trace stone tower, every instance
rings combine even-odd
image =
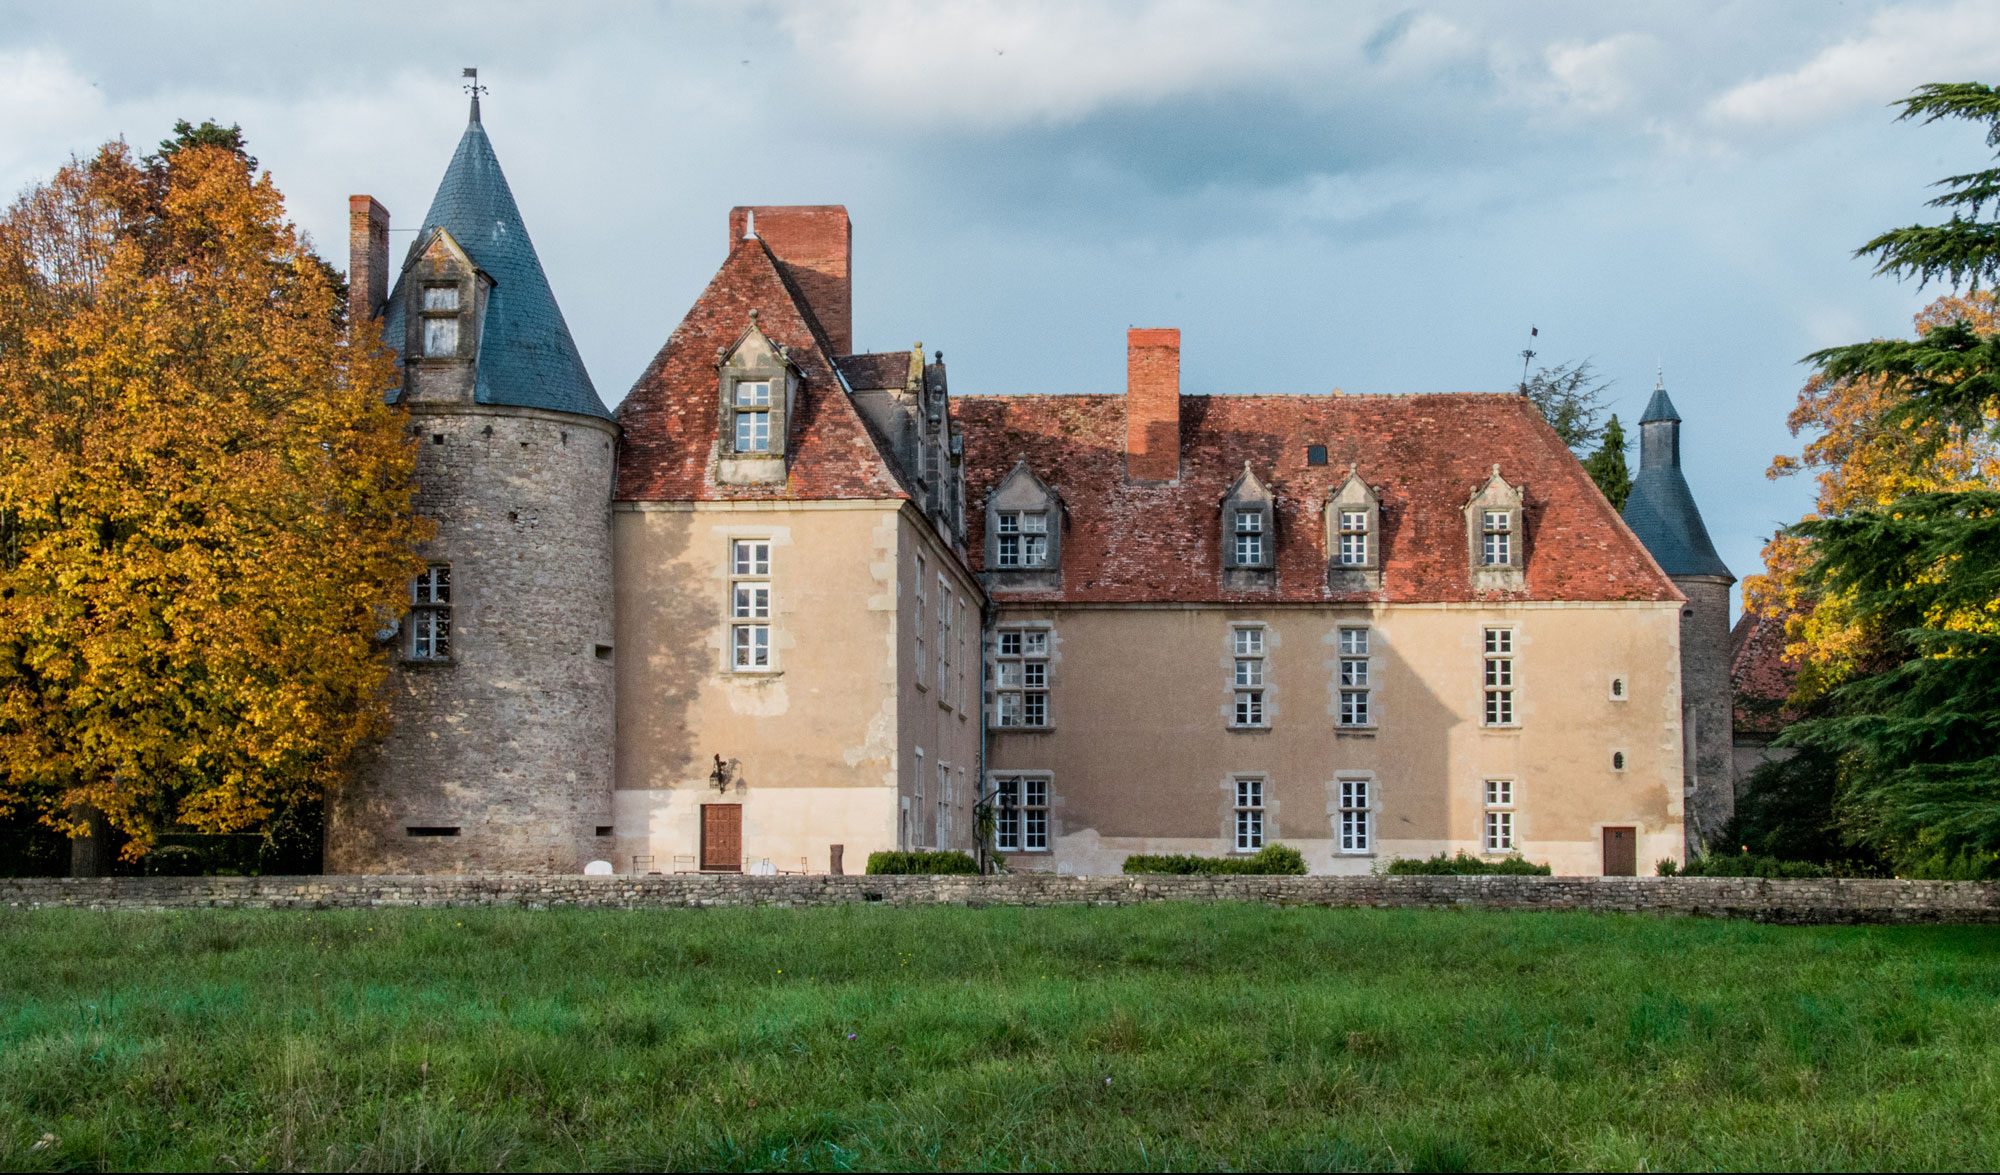
[[[585,370],[480,119],[476,94],[467,126],[398,273],[388,272],[388,213],[368,195],[351,197],[351,296],[354,313],[380,313],[386,342],[402,358],[402,386],[390,392],[418,443],[418,511],[436,523],[436,536],[421,550],[430,567],[412,586],[411,607],[394,636],[398,650],[390,683],[392,729],[328,809],[326,864],[329,873],[580,872],[585,861],[609,855],[612,837],[614,699],[612,561],[609,508],[618,431]]]
[[[1625,521],[1688,600],[1682,611],[1681,645],[1686,827],[1689,853],[1706,850],[1733,813],[1732,727],[1733,705],[1730,675],[1729,589],[1736,579],[1715,551],[1680,465],[1680,419],[1663,386],[1657,387],[1640,422],[1641,466],[1624,509]]]

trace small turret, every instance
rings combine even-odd
[[[1729,673],[1729,602],[1735,578],[1716,552],[1680,465],[1681,419],[1661,381],[1640,420],[1641,466],[1624,509],[1624,520],[1689,601],[1682,613],[1681,648],[1686,828],[1690,853],[1707,849],[1733,813],[1732,726],[1733,704]]]

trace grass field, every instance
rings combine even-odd
[[[126,914],[0,911],[0,1168],[831,1168],[1390,1169],[1967,1168],[2000,1167],[2000,933],[1975,928],[1815,928],[1568,914],[1323,910],[1194,905],[1109,909],[882,909],[638,912],[427,911]]]

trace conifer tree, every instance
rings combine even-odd
[[[1627,441],[1622,425],[1617,416],[1613,413],[1602,431],[1600,446],[1583,463],[1586,470],[1615,510],[1622,511],[1631,492],[1632,482],[1626,455]]]
[[[250,173],[238,134],[227,144],[198,136],[145,162],[115,142],[26,192],[0,220],[0,815],[25,813],[74,837],[115,828],[128,860],[143,856],[162,833],[253,831],[276,812],[309,803],[336,780],[379,718],[387,654],[373,637],[404,602],[421,525],[412,517],[414,452],[382,390],[397,382],[392,356],[366,330],[338,313],[339,291],[288,220],[271,178]]]

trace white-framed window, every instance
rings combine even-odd
[[[937,788],[935,800],[935,830],[934,848],[947,849],[951,844],[951,788],[950,767],[941,761],[937,766]]]
[[[1001,852],[1046,852],[1049,848],[1049,780],[1046,776],[1010,775],[995,778],[995,800],[994,849]]]
[[[914,750],[914,766],[912,778],[913,801],[906,800],[910,810],[909,820],[914,826],[910,839],[912,847],[936,847],[923,845],[919,839],[928,809],[926,801],[926,771],[925,752],[920,746]]]
[[[994,669],[995,697],[995,725],[1004,728],[1042,729],[1049,727],[1049,668],[1050,630],[1043,628],[1006,628],[996,633]]]
[[[1337,781],[1339,806],[1337,814],[1339,847],[1343,853],[1367,853],[1372,851],[1372,811],[1370,803],[1370,781],[1366,779],[1341,779]]]
[[[1367,727],[1373,725],[1372,682],[1369,657],[1370,630],[1363,627],[1340,628],[1338,635],[1339,665],[1339,690],[1338,725],[1345,727]]]
[[[1265,780],[1260,777],[1239,777],[1234,780],[1234,802],[1233,821],[1234,847],[1236,852],[1254,852],[1262,848],[1265,842]]]
[[[731,668],[737,671],[764,671],[772,668],[771,623],[772,614],[771,543],[766,539],[740,539],[732,541],[730,570]]]
[[[1262,510],[1237,508],[1233,512],[1234,561],[1236,565],[1246,567],[1260,567],[1265,561],[1264,514]]]
[[[1048,513],[1043,511],[1001,511],[996,514],[996,562],[1000,568],[1032,568],[1046,566],[1048,554]]]
[[[1484,782],[1484,851],[1491,853],[1513,852],[1516,848],[1514,820],[1515,790],[1513,781],[1505,779],[1489,779]]]
[[[937,581],[937,635],[936,644],[937,668],[936,680],[939,703],[948,707],[951,703],[953,636],[955,601],[945,577],[940,575]]]
[[[734,416],[734,451],[738,453],[770,453],[772,448],[771,441],[772,382],[768,380],[742,380],[734,385],[732,400]]]
[[[1515,724],[1515,686],[1513,630],[1505,628],[1486,628],[1484,632],[1483,690],[1484,696],[1483,723],[1488,726],[1511,726]]]
[[[1508,510],[1483,510],[1482,515],[1482,563],[1487,566],[1507,566],[1512,564],[1512,512]]]
[[[1266,632],[1262,626],[1238,626],[1231,629],[1232,677],[1233,702],[1232,725],[1239,727],[1262,727],[1266,725],[1265,699],[1267,672]]]
[[[1338,513],[1338,563],[1343,566],[1365,566],[1368,561],[1368,524],[1369,512],[1365,509],[1342,509]]]
[[[980,626],[980,617],[972,615],[960,627],[960,644],[955,664],[957,679],[956,683],[960,717],[964,718],[973,713],[977,706],[977,700],[968,689],[969,674],[967,666],[973,660],[972,641]]]
[[[918,688],[926,688],[927,662],[926,631],[926,594],[927,564],[923,555],[917,555],[915,561],[914,612],[913,623],[914,645],[914,682]]]
[[[451,567],[447,562],[430,565],[412,581],[409,658],[418,661],[443,661],[451,658],[452,608],[452,588]]]

